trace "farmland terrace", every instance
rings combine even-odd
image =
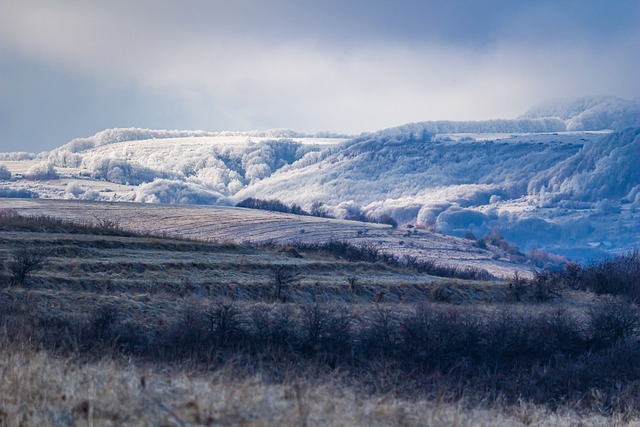
[[[0,199],[0,208],[27,216],[48,216],[77,222],[92,223],[106,221],[127,229],[149,235],[185,238],[207,242],[243,244],[317,244],[332,241],[348,242],[354,245],[373,245],[379,250],[397,257],[407,256],[421,260],[428,260],[464,268],[483,269],[498,278],[509,277],[515,272],[530,277],[533,266],[496,247],[478,248],[473,241],[415,228],[393,228],[388,225],[367,223],[231,207],[74,201],[64,200],[15,199]]]

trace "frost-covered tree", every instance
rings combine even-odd
[[[25,178],[33,180],[50,180],[59,178],[57,171],[52,163],[48,162],[42,162],[36,164],[29,168],[25,174]]]
[[[12,176],[11,172],[9,171],[5,165],[1,165],[0,163],[0,180],[7,181],[5,180],[10,180]]]

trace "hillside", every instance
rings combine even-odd
[[[636,131],[626,126],[640,126],[637,103],[612,97],[590,97],[534,108],[518,119],[456,122],[446,121],[414,123],[350,138],[332,134],[306,135],[286,130],[240,132],[166,131],[139,129],[110,129],[87,138],[78,138],[47,154],[0,153],[0,161],[11,178],[0,183],[0,196],[175,204],[233,205],[246,198],[277,199],[309,210],[313,204],[323,203],[326,213],[344,219],[366,216],[373,219],[390,216],[401,224],[461,237],[470,232],[479,237],[497,230],[526,251],[537,248],[553,251],[581,260],[632,249],[640,239],[640,226],[635,212],[640,208],[640,180],[632,159],[640,158]]]
[[[523,257],[515,257],[503,249],[489,245],[483,249],[477,247],[473,241],[431,232],[427,230],[395,229],[387,225],[285,214],[280,213],[229,207],[160,205],[51,200],[0,199],[0,206],[8,212],[37,217],[49,216],[82,223],[112,222],[127,229],[158,236],[170,236],[208,242],[228,242],[236,244],[277,244],[281,245],[302,244],[318,244],[332,241],[349,242],[355,245],[373,245],[380,250],[400,258],[409,256],[422,260],[433,260],[456,267],[484,270],[497,277],[509,277],[516,271],[525,276],[530,275],[532,266]]]
[[[640,227],[636,213],[640,206],[638,195],[640,180],[632,159],[640,158],[637,129],[618,132],[571,132],[509,135],[483,134],[463,135],[450,134],[432,135],[418,128],[418,132],[401,129],[389,137],[388,132],[359,138],[344,145],[342,149],[310,162],[308,158],[283,169],[270,177],[238,192],[232,199],[238,201],[248,197],[274,198],[307,206],[318,200],[332,207],[334,215],[346,218],[359,210],[372,217],[391,216],[402,222],[461,236],[468,231],[481,236],[496,228],[524,249],[535,247],[556,251],[578,259],[589,259],[604,250],[621,250],[632,248],[640,238]],[[413,135],[422,135],[424,139],[416,139]]]

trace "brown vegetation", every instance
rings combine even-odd
[[[539,272],[531,281],[515,277],[508,282],[434,278],[413,260],[396,260],[369,248],[355,248],[343,243],[296,247],[296,256],[279,248],[236,246],[126,235],[119,227],[76,228],[43,219],[22,220],[0,216],[0,373],[0,425],[77,424],[160,424],[319,425],[334,424],[401,425],[447,424],[474,425],[479,419],[486,424],[592,424],[629,423],[639,419],[640,395],[640,311],[626,292],[601,297],[583,290],[591,287],[584,272],[569,264],[563,272]],[[46,267],[25,277],[24,286],[8,286],[12,280],[11,255],[36,248],[47,253]]]

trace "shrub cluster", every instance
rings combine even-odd
[[[326,242],[310,243],[297,242],[294,246],[299,250],[312,251],[329,254],[339,259],[355,262],[382,262],[394,265],[399,263],[395,257],[381,250],[372,243],[367,242],[357,245],[348,242],[336,240],[330,240]]]
[[[635,250],[627,254],[615,256],[614,258],[585,268],[578,273],[581,284],[587,289],[599,294],[608,294],[621,296],[636,303],[640,303],[640,250]]]
[[[246,198],[235,205],[239,207],[264,210],[302,215],[322,217],[327,218],[334,218],[328,212],[323,203],[319,202],[314,202],[308,212],[296,204],[288,205],[276,199],[271,199],[267,200],[254,198]],[[365,214],[359,208],[347,214],[344,219],[362,222],[385,224],[390,225],[395,229],[398,225],[397,221],[388,214],[384,214],[378,217],[372,217]]]
[[[513,243],[508,242],[501,234],[498,229],[493,229],[492,231],[476,241],[476,246],[483,249],[487,247],[489,244],[495,247],[499,248],[511,256],[513,260],[518,260],[523,261],[525,258],[524,254],[522,254],[517,246]]]
[[[239,207],[264,210],[302,215],[309,215],[309,213],[303,210],[299,205],[295,204],[290,206],[276,199],[267,200],[252,198],[247,198],[236,204],[236,207]]]
[[[583,266],[575,263],[567,262],[561,270],[543,271],[537,274],[545,276],[547,282],[556,285],[564,285],[573,289],[586,290],[602,295],[611,295],[620,297],[631,302],[640,303],[640,250],[634,250],[626,254],[619,255],[601,262]]]
[[[237,354],[287,354],[295,358],[330,358],[336,363],[359,364],[372,359],[385,358],[399,362],[409,370],[416,368],[444,371],[463,363],[472,368],[505,371],[548,364],[559,357],[570,358],[610,348],[622,342],[637,340],[640,329],[640,312],[634,305],[612,298],[607,298],[589,307],[585,318],[562,308],[547,311],[526,313],[503,309],[488,313],[455,307],[424,304],[400,311],[396,305],[372,304],[369,311],[355,312],[346,305],[330,303],[286,304],[242,304],[227,300],[215,300],[208,304],[192,304],[185,307],[173,319],[145,326],[130,318],[130,313],[120,311],[114,306],[105,304],[99,307],[83,322],[51,322],[51,318],[39,319],[50,345],[61,348],[70,332],[75,346],[88,352],[114,346],[120,351],[158,358],[175,360],[187,357],[207,359],[221,352]]]
[[[484,269],[470,266],[466,267],[461,267],[440,262],[433,259],[426,259],[420,260],[413,256],[405,255],[398,261],[402,264],[420,273],[423,273],[439,277],[456,278],[464,280],[491,280],[496,278]]]
[[[606,298],[591,306],[584,317],[561,308],[540,312],[526,312],[504,309],[486,312],[447,306],[420,305],[401,308],[394,305],[372,304],[368,311],[355,311],[342,304],[242,304],[227,300],[200,301],[186,304],[171,318],[142,323],[134,319],[131,310],[122,310],[108,302],[102,303],[87,317],[76,319],[60,314],[24,319],[25,313],[8,328],[13,313],[5,310],[5,333],[14,333],[30,324],[29,339],[61,354],[72,353],[102,357],[106,354],[124,354],[162,362],[193,362],[215,367],[234,359],[253,366],[285,366],[302,363],[321,369],[338,369],[357,375],[376,371],[382,362],[406,379],[425,376],[433,378],[446,374],[447,381],[469,381],[481,389],[490,387],[515,399],[514,386],[520,396],[546,402],[575,393],[589,393],[595,388],[619,387],[621,381],[640,381],[640,366],[636,362],[640,344],[640,314],[636,306],[619,300]],[[612,391],[610,405],[621,404],[621,398]]]
[[[10,187],[2,186],[0,189],[0,197],[5,198],[39,198],[39,195],[36,193],[28,190],[22,189],[17,189]]]
[[[58,233],[83,234],[111,235],[124,236],[134,236],[136,233],[128,231],[121,227],[118,221],[116,220],[94,216],[96,222],[73,221],[44,215],[28,216],[18,214],[16,211],[10,209],[0,210],[0,230],[7,231],[20,231]]]

